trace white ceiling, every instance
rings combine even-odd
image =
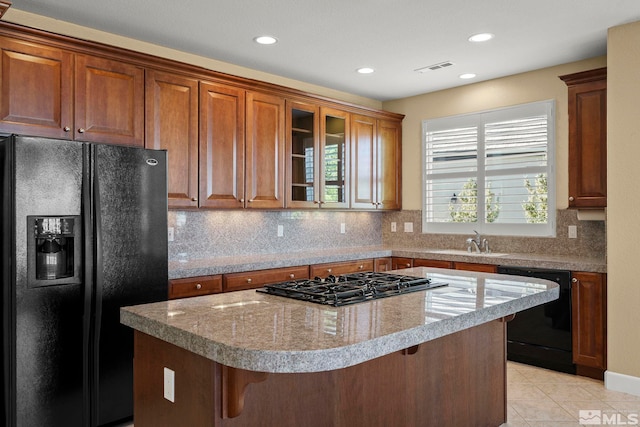
[[[400,98],[584,59],[606,54],[607,29],[613,26],[640,20],[640,0],[273,0],[12,0],[14,8],[270,73],[383,101]],[[477,32],[492,32],[496,37],[485,44],[471,44],[466,38]],[[413,70],[444,61],[452,61],[454,66],[421,74]],[[276,45],[260,46],[253,42],[253,37],[265,34],[274,35],[279,41]],[[361,75],[354,71],[363,66],[375,68],[375,74]],[[477,79],[463,81],[457,77],[466,72],[477,73]]]

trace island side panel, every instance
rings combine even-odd
[[[138,331],[134,331],[134,426],[139,427],[173,427],[180,426],[203,427],[220,427],[220,418],[215,415],[221,411],[218,404],[220,398],[218,393],[220,373],[216,371],[216,365],[213,361]],[[171,402],[164,398],[164,367],[174,370],[175,394],[175,401]]]

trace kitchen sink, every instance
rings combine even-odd
[[[434,253],[450,255],[470,256],[487,257],[502,257],[510,255],[507,253],[493,252],[487,253],[483,252],[477,253],[479,252],[469,252],[466,250],[446,249],[441,250],[433,250],[432,252]]]

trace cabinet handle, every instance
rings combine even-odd
[[[364,265],[361,265],[358,267],[360,271],[361,270],[364,268]]]
[[[290,279],[294,279],[295,277],[295,273],[294,275],[293,273],[289,275]]]
[[[70,132],[71,128],[67,126],[66,126],[63,128],[64,132]]]
[[[252,279],[250,278],[249,278],[247,279],[247,283],[250,283],[248,284],[252,283]]]
[[[240,204],[241,203],[244,203],[245,199],[244,201],[244,198],[243,198],[239,199]]]
[[[81,134],[85,132],[85,129],[83,128],[79,128],[78,131],[78,133],[82,133]]]
[[[196,289],[199,290],[203,287],[202,286],[199,282],[197,285],[196,283]]]
[[[253,199],[249,199],[248,202],[251,203],[255,200]]]
[[[408,263],[406,265],[407,268],[411,267],[411,265],[412,264]]]
[[[191,201],[197,202],[199,200],[195,197],[193,197],[192,196]]]
[[[576,278],[572,278],[572,283],[578,283],[578,279]]]
[[[569,199],[570,202],[573,202],[575,200],[573,196],[570,196]]]
[[[328,271],[326,272],[331,273],[332,271],[332,269],[330,268],[326,270]]]

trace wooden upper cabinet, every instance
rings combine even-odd
[[[255,92],[247,92],[246,97],[247,108],[245,130],[246,128],[245,197],[245,208],[284,208],[285,204],[284,180],[285,162],[284,164],[285,146],[285,101],[283,97]]]
[[[352,115],[351,124],[351,207],[361,209],[399,209],[401,205],[401,122],[396,122],[376,119],[368,116]]]
[[[73,54],[63,50],[1,37],[0,42],[1,55],[0,74],[0,132],[34,135],[54,138],[71,139],[73,134]]]
[[[130,64],[87,55],[76,55],[75,131],[75,139],[92,142],[103,142],[123,145],[144,146],[144,69]]]
[[[245,91],[231,86],[201,82],[200,87],[200,203],[200,207],[219,208],[240,208],[244,207],[245,180]]]
[[[145,147],[151,149],[166,149],[168,153],[168,204],[170,208],[198,207],[198,81],[194,79],[148,69],[146,76],[145,110],[146,116]]]
[[[606,106],[607,68],[597,69],[559,77],[568,85],[569,141],[569,206],[577,208],[605,208],[607,203],[607,189],[606,120],[607,113]]]

